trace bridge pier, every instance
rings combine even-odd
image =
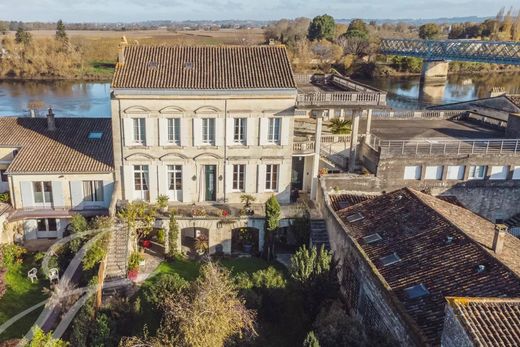
[[[421,79],[421,83],[427,83],[444,82],[447,80],[447,76],[448,72],[449,62],[442,60],[427,60],[423,60]]]

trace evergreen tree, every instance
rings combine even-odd
[[[316,16],[312,21],[309,27],[308,32],[308,39],[312,41],[315,40],[321,40],[323,39],[332,41],[335,37],[335,30],[336,26],[335,23],[334,18],[326,14],[321,16]]]
[[[66,43],[68,42],[68,38],[67,34],[65,30],[65,26],[62,20],[60,20],[62,19],[58,20],[56,30],[56,40]]]
[[[434,39],[438,36],[440,32],[440,28],[437,24],[433,23],[426,23],[428,24],[421,25],[419,28],[419,37],[422,39],[430,40]]]
[[[265,235],[264,250],[264,254],[267,260],[269,260],[273,257],[274,239],[274,233],[277,231],[280,219],[281,219],[281,209],[280,205],[278,201],[273,194],[266,202],[265,207],[266,212],[265,227]]]
[[[318,339],[313,331],[310,331],[307,335],[303,343],[303,347],[320,347],[320,345]]]
[[[15,42],[19,44],[27,45],[31,43],[32,39],[32,35],[23,28],[23,26],[19,26],[16,32],[15,37]]]

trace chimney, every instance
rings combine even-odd
[[[493,250],[496,254],[500,254],[502,251],[504,243],[505,235],[507,230],[507,226],[503,224],[496,224],[495,227],[495,231],[493,240],[493,244],[492,246]]]
[[[118,64],[119,66],[123,66],[125,62],[124,50],[125,48],[128,44],[127,40],[125,36],[123,36],[121,41],[119,45],[118,60]]]
[[[53,112],[51,106],[48,110],[47,119],[47,127],[49,131],[55,131],[56,129],[55,120],[55,116]]]

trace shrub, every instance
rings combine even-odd
[[[173,212],[170,216],[169,225],[169,236],[168,240],[169,244],[169,256],[172,257],[176,256],[179,253],[178,246],[179,228]]]
[[[157,240],[159,243],[164,245],[165,243],[165,232],[162,228],[157,231]]]
[[[160,275],[159,279],[155,282],[145,289],[144,296],[148,302],[155,306],[155,307],[159,307],[169,295],[174,294],[174,295],[180,293],[183,289],[187,287],[189,283],[177,273],[167,274]]]
[[[74,214],[71,219],[70,226],[71,231],[73,234],[85,232],[88,228],[88,223],[86,219],[82,215],[78,214]],[[71,240],[68,244],[69,249],[74,253],[75,253],[80,249],[84,239],[83,237],[78,237]]]
[[[10,203],[10,196],[9,192],[4,192],[6,193],[1,193],[0,196],[0,203]]]
[[[259,270],[252,274],[252,283],[254,287],[261,288],[269,288],[267,289],[276,288],[284,288],[286,285],[286,281],[281,273],[273,267],[269,266],[267,269]]]
[[[88,270],[92,269],[103,260],[107,253],[108,240],[109,236],[108,234],[102,237],[93,244],[87,251],[82,261],[83,267],[84,270]]]
[[[169,197],[166,195],[159,195],[157,199],[157,206],[160,208],[167,208],[168,206]]]
[[[319,341],[313,331],[310,331],[307,335],[303,343],[303,347],[320,347]]]
[[[22,264],[22,256],[27,252],[25,248],[15,244],[4,244],[0,246],[1,260],[1,267],[8,270],[17,265]]]
[[[108,216],[96,216],[92,222],[92,228],[95,229],[109,229],[113,227],[114,225],[114,221],[112,217]]]
[[[68,343],[60,339],[54,339],[52,336],[52,331],[46,334],[40,327],[36,326],[33,331],[33,337],[31,341],[28,345],[30,347],[43,347],[41,346],[50,347],[65,347],[69,345]]]

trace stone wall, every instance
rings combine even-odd
[[[446,305],[445,313],[446,313],[444,322],[443,333],[441,337],[441,347],[473,347],[474,345],[460,322],[456,317],[451,306]]]
[[[341,286],[341,292],[349,307],[364,322],[362,323],[389,335],[401,345],[408,346],[418,346],[423,344],[411,319],[406,313],[396,297],[392,294],[388,285],[370,261],[366,258],[362,249],[353,239],[349,237],[346,225],[337,217],[328,201],[324,180],[322,180],[317,194],[317,205],[320,209],[326,222],[331,248],[338,265],[338,276]]]

